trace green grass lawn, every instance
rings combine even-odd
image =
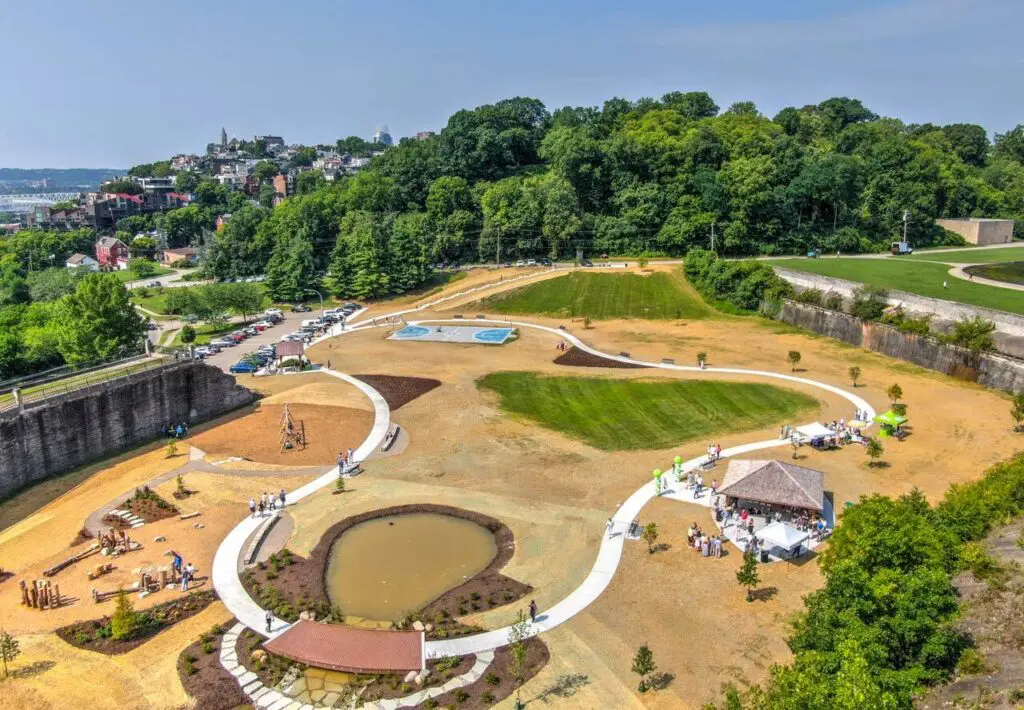
[[[711,315],[712,311],[700,298],[696,292],[676,274],[656,273],[644,276],[630,273],[594,273],[575,271],[561,277],[553,278],[484,299],[481,303],[483,309],[508,314],[537,314],[566,317],[589,317],[596,320],[622,318],[670,319],[677,318],[699,319]]]
[[[167,291],[158,294],[154,288],[149,290],[150,295],[144,297],[140,296],[136,289],[129,291],[133,303],[153,312],[166,315],[166,305]]]
[[[969,282],[948,275],[948,267],[944,265],[906,259],[872,259],[842,258],[838,259],[794,259],[772,260],[771,265],[873,285],[888,289],[896,289],[929,297],[947,300],[1020,314],[1024,314],[1024,292],[1011,290]],[[944,281],[948,283],[948,289],[942,287]]]
[[[118,279],[122,282],[128,282],[142,279],[157,278],[164,275],[172,273],[174,270],[153,263],[153,270],[152,274],[145,276],[140,276],[135,272],[131,270],[121,270],[113,272]]]
[[[233,332],[243,326],[238,323],[207,323],[199,325],[193,325],[196,331],[196,338],[194,342],[195,346],[205,345],[227,333]],[[181,340],[181,330],[178,330],[170,345],[173,347],[179,347],[185,345]]]
[[[589,377],[548,377],[529,372],[496,372],[477,380],[478,387],[499,393],[503,410],[607,451],[662,449],[697,439],[713,439],[728,433],[796,422],[797,418],[816,410],[819,405],[816,399],[798,392],[767,384],[698,380],[618,380]]]
[[[1018,247],[996,248],[983,248],[967,249],[959,251],[933,250],[916,252],[910,256],[898,257],[902,259],[933,261],[945,263],[988,263],[1018,261],[1024,261],[1024,246]]]

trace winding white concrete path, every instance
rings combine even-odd
[[[618,566],[629,525],[656,494],[654,483],[651,479],[629,497],[612,516],[612,526],[604,535],[593,568],[580,586],[552,607],[539,613],[537,624],[530,624],[529,635],[536,635],[566,622],[596,600],[607,587]],[[215,556],[213,570],[213,584],[225,604],[240,622],[264,636],[276,636],[288,627],[287,622],[274,618],[269,634],[265,627],[265,613],[245,591],[237,574],[238,560],[246,539],[259,527],[262,519],[249,517],[242,521],[223,541]],[[710,374],[735,374],[761,377],[811,386],[841,396],[865,414],[869,423],[876,411],[866,400],[839,387],[788,374],[738,368],[701,367],[649,362],[602,352],[585,344],[576,336],[563,330],[521,321],[481,319],[459,320],[418,320],[411,323],[500,324],[549,332],[596,356],[611,360],[653,368]],[[426,658],[483,653],[508,644],[510,627],[506,627],[461,638],[426,642]],[[355,458],[360,461],[379,446],[390,424],[390,411],[382,396],[368,385],[348,375],[324,369],[322,371],[355,385],[371,399],[375,408],[375,420],[371,433],[355,453]],[[336,468],[290,494],[287,501],[291,504],[332,483],[339,473]],[[723,458],[790,444],[787,439],[770,439],[729,448],[722,451]],[[363,322],[334,333],[340,335],[389,324],[368,324]],[[704,460],[702,455],[683,464],[684,471],[690,471]],[[433,304],[425,304],[415,309],[389,314],[393,316],[420,310]]]
[[[245,591],[238,574],[238,564],[245,542],[260,526],[266,518],[247,516],[227,535],[218,548],[212,566],[212,579],[213,585],[224,604],[241,623],[262,635],[273,637],[284,631],[290,624],[276,617],[272,619],[271,630],[267,634],[265,612]],[[369,398],[374,407],[374,422],[368,436],[353,454],[354,461],[362,461],[379,447],[390,426],[390,410],[383,396],[368,384],[346,374],[324,369],[325,373],[343,380],[356,387]],[[288,494],[286,498],[288,504],[292,505],[319,490],[334,483],[340,473],[337,466],[326,473]]]

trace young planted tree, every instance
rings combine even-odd
[[[884,446],[876,439],[872,438],[867,441],[865,451],[870,460],[868,465],[873,467],[878,465],[878,461],[884,453]]]
[[[176,490],[179,496],[184,496],[187,494],[187,490],[185,486],[183,475],[179,473],[176,477]]]
[[[180,337],[181,342],[187,345],[192,343],[196,340],[197,334],[196,329],[190,325],[185,325],[181,328]]]
[[[903,396],[902,388],[897,384],[893,383],[886,391],[887,396],[892,404],[895,404],[901,400]]]
[[[706,363],[707,357],[707,351],[697,351],[697,359],[698,367]]]
[[[128,640],[138,630],[139,622],[138,615],[135,611],[131,601],[123,589],[118,594],[116,605],[111,621],[111,635],[114,640]]]
[[[0,660],[2,660],[4,671],[4,678],[8,677],[8,663],[14,661],[20,654],[20,649],[18,640],[9,633],[4,630],[0,630]]]
[[[588,316],[583,318],[585,319],[583,321],[584,325],[584,329],[590,330],[592,322],[591,318]]]
[[[169,438],[167,442],[166,451],[166,458],[171,458],[177,455],[177,443],[175,438]]]
[[[655,544],[658,538],[659,534],[658,528],[656,523],[652,522],[643,527],[642,538],[647,544],[649,554],[653,554],[655,551]]]
[[[653,654],[648,645],[644,643],[637,651],[634,657],[632,665],[632,671],[641,677],[638,686],[638,692],[643,693],[648,690],[648,684],[647,680],[648,676],[656,670],[656,665],[653,658]]]
[[[801,353],[798,351],[789,351],[787,355],[787,360],[791,367],[791,371],[795,371],[796,366],[801,360]]]
[[[760,580],[757,560],[753,552],[748,552],[744,554],[743,561],[740,568],[736,573],[737,582],[747,590],[747,602],[753,601],[752,592],[758,586]]]
[[[858,387],[858,381],[861,375],[861,371],[860,367],[856,366],[851,366],[848,371],[848,374],[852,382],[854,388]]]
[[[1015,431],[1019,431],[1024,420],[1024,392],[1015,395],[1013,401],[1013,405],[1011,409],[1011,415],[1015,421]]]
[[[517,710],[524,707],[520,698],[521,687],[525,679],[526,669],[526,657],[527,651],[525,642],[529,635],[529,618],[522,609],[520,609],[513,624],[509,628],[508,638],[511,655],[508,664],[508,670],[515,682],[516,688],[516,697],[515,706]]]

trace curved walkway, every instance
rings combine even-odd
[[[628,526],[644,506],[657,495],[653,479],[639,488],[614,514],[591,571],[579,587],[549,609],[538,614],[537,623],[529,626],[530,637],[564,623],[592,603],[607,587],[619,564]],[[274,618],[269,634],[265,629],[265,612],[246,593],[237,575],[237,563],[244,541],[259,527],[260,519],[246,518],[228,535],[217,550],[213,566],[213,583],[225,604],[241,622],[258,633],[273,638],[289,627],[285,621]],[[520,321],[472,320],[473,323],[499,323],[549,332],[596,356],[625,363],[642,365],[647,367],[698,373],[751,375],[811,386],[841,396],[867,415],[868,422],[875,414],[875,410],[866,400],[841,388],[794,375],[742,368],[700,367],[651,362],[605,353],[587,345],[574,335],[559,329]],[[461,638],[426,642],[426,658],[482,653],[507,645],[510,628],[506,627]],[[390,424],[390,412],[382,396],[371,387],[347,375],[323,368],[321,371],[349,382],[367,394],[375,404],[375,423],[370,435],[355,453],[355,459],[362,460],[378,446]],[[338,476],[337,469],[332,470],[289,495],[289,503],[293,504],[332,482]],[[722,455],[728,457],[789,444],[786,439],[768,439],[722,450]],[[703,455],[684,463],[684,471],[690,471],[704,460]],[[350,325],[345,333],[380,326],[364,323]],[[412,323],[450,323],[452,319],[428,319]]]
[[[978,284],[1011,290],[1024,291],[1024,285],[1000,281],[979,276],[972,277],[965,271],[966,267],[987,265],[990,263],[975,264],[963,263],[961,264],[955,264],[949,269],[948,274],[956,278]]]
[[[273,617],[269,634],[266,628],[265,612],[245,591],[238,574],[238,561],[246,541],[260,526],[264,519],[250,517],[245,518],[230,532],[217,549],[212,566],[212,579],[214,587],[224,604],[241,623],[262,635],[274,637],[290,626],[289,622]],[[378,448],[390,425],[390,410],[382,395],[369,385],[351,376],[323,368],[324,373],[341,379],[356,387],[368,397],[374,406],[374,422],[369,434],[353,455],[354,460],[361,461]],[[335,481],[339,474],[338,467],[333,467],[329,471],[287,495],[288,504],[292,505]]]

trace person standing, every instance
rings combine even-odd
[[[265,614],[266,632],[271,632],[272,627],[273,615],[271,611],[267,610]]]
[[[249,506],[251,517],[256,517],[256,503],[255,498],[251,497],[249,502]]]
[[[264,500],[262,496],[258,504],[258,508],[259,516],[263,518],[265,506],[264,505]]]
[[[536,623],[536,617],[538,608],[535,600],[531,600],[529,604],[529,614],[530,612],[531,623]]]
[[[282,488],[279,493],[280,507],[283,509],[286,503],[286,491]]]

